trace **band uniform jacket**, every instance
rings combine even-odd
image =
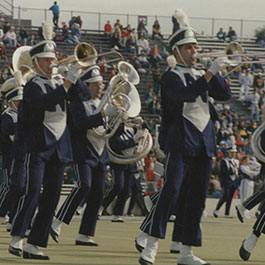
[[[64,80],[59,75],[55,76],[51,79],[38,75],[34,77],[25,85],[23,97],[23,112],[20,116],[23,123],[23,131],[25,139],[26,153],[38,153],[42,158],[47,159],[55,152],[57,152],[58,157],[61,162],[68,162],[72,161],[72,151],[69,132],[66,123],[66,110],[68,94],[62,84]]]
[[[9,107],[2,113],[1,120],[1,132],[2,150],[3,154],[2,161],[2,167],[7,170],[7,173],[9,176],[11,168],[14,155],[14,138],[16,130],[17,124],[17,112],[11,108]]]
[[[172,156],[180,152],[187,156],[196,156],[204,149],[208,157],[215,156],[217,152],[216,145],[216,140],[214,126],[214,122],[211,116],[209,105],[209,96],[217,100],[228,100],[231,95],[230,89],[223,78],[216,74],[208,84],[203,76],[205,72],[202,70],[197,70],[193,68],[188,68],[182,65],[177,65],[173,68],[168,68],[162,77],[161,98],[162,114],[161,127],[159,137],[159,142],[161,149],[167,153],[170,152]]]
[[[89,89],[81,80],[78,80],[77,84],[70,88],[69,116],[68,123],[72,141],[74,162],[84,162],[94,167],[99,163],[105,164],[109,164],[109,158],[105,144],[105,139],[94,136],[92,130],[96,127],[98,131],[103,129],[104,121],[102,118],[101,113],[94,113],[100,101],[99,99],[92,99]],[[74,90],[79,91],[78,96]]]
[[[131,152],[133,152],[136,145],[135,140],[134,142],[133,136],[136,132],[136,129],[127,126],[123,124],[121,124],[115,133],[109,140],[109,144],[112,150],[118,154],[127,156],[126,155],[127,151],[131,156]],[[135,173],[138,172],[137,165],[136,163],[126,164],[119,164],[111,162],[110,161],[110,166],[112,169],[117,168],[124,169],[122,170],[129,169],[131,173]]]

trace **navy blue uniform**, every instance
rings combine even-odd
[[[48,79],[42,76],[37,75],[28,82],[24,88],[23,105],[23,129],[26,152],[25,164],[26,178],[25,194],[20,200],[17,213],[14,219],[11,234],[13,236],[19,236],[23,238],[37,204],[38,204],[38,211],[28,239],[28,243],[42,247],[46,247],[48,239],[53,215],[59,199],[64,172],[65,164],[72,160],[72,154],[70,138],[66,123],[66,105],[67,93],[62,84],[63,80],[58,76],[52,79]],[[40,198],[40,192],[43,184],[43,191]]]
[[[113,210],[113,214],[119,216],[123,215],[125,204],[129,194],[131,182],[134,174],[138,171],[136,163],[128,164],[119,164],[111,162],[110,165],[111,173],[114,178],[114,185],[113,187],[104,199],[102,205],[105,209],[114,199],[117,195],[117,199]],[[120,126],[113,136],[110,138],[109,143],[112,150],[118,154],[123,154],[124,156],[124,152],[130,152],[130,149],[133,150],[136,144],[133,138],[135,132],[133,128],[127,127],[122,124]]]
[[[225,210],[225,215],[229,216],[232,199],[235,191],[238,187],[239,182],[238,178],[238,174],[239,162],[237,159],[226,158],[221,161],[220,174],[221,184],[223,189],[223,193],[221,198],[220,198],[216,207],[217,212],[220,209],[224,203],[226,203]]]
[[[141,230],[154,237],[161,238],[165,238],[166,227],[171,211],[175,206],[176,202],[185,205],[185,209],[183,218],[185,226],[183,232],[182,243],[186,245],[201,246],[201,241],[200,220],[204,209],[212,163],[210,158],[216,155],[216,143],[214,125],[210,112],[208,98],[210,96],[217,100],[226,100],[230,98],[231,93],[223,78],[218,75],[214,76],[208,84],[203,76],[204,71],[198,71],[194,69],[185,67],[181,65],[177,65],[176,67],[167,69],[162,78],[161,98],[162,112],[162,118],[159,139],[160,146],[166,154],[164,165],[165,171],[165,182],[155,204],[141,226]],[[184,177],[188,184],[183,201],[177,200]]]
[[[9,210],[9,222],[12,223],[12,219],[16,210],[16,207],[19,199],[22,195],[24,191],[25,183],[26,179],[25,178],[25,168],[24,164],[25,160],[25,149],[24,142],[23,127],[21,122],[17,122],[14,139],[13,147],[12,147],[14,155],[13,156],[12,169],[9,176],[9,180],[8,187],[7,191],[0,202],[0,217],[4,217]],[[20,114],[22,111],[22,103],[19,104]],[[19,121],[19,116],[18,119]]]
[[[73,167],[75,173],[76,183],[76,187],[72,190],[70,195],[66,199],[56,215],[56,218],[65,223],[69,224],[76,210],[83,200],[87,203],[86,207],[82,217],[79,233],[84,235],[93,236],[95,232],[96,223],[97,221],[98,211],[102,201],[104,193],[104,186],[106,175],[106,167],[109,161],[108,154],[105,145],[105,140],[94,136],[91,132],[92,128],[102,129],[103,121],[101,113],[94,114],[96,108],[100,101],[99,99],[89,99],[88,101],[89,95],[85,100],[81,100],[80,96],[74,96],[70,98],[69,113],[69,125],[73,147],[74,162]],[[81,86],[85,89],[80,80],[76,87]],[[89,89],[86,93],[90,95]]]

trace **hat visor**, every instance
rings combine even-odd
[[[92,83],[95,82],[103,81],[103,80],[102,76],[97,76],[83,81],[84,82]]]
[[[52,58],[56,59],[56,57],[55,53],[51,52],[43,52],[41,53],[35,54],[34,57],[41,58]]]

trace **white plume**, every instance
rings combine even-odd
[[[168,56],[166,60],[170,68],[171,66],[172,68],[176,66],[177,62],[175,56],[173,55],[169,55],[171,56]]]
[[[25,81],[22,75],[22,73],[19,69],[17,72],[16,70],[13,74],[14,78],[15,78],[16,84],[17,86],[21,86],[25,84]]]
[[[53,39],[54,31],[53,33],[54,27],[54,26],[52,22],[53,21],[46,21],[42,22],[42,33],[45,40],[51,40]]]
[[[187,14],[180,8],[176,10],[175,9],[175,13],[174,16],[179,24],[179,28],[181,29],[185,27],[189,27],[189,20]]]

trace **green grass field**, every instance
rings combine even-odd
[[[143,218],[135,217],[125,217],[125,223],[110,223],[110,217],[104,217],[97,223],[96,235],[94,239],[100,245],[97,247],[75,246],[75,238],[78,232],[80,221],[80,217],[75,217],[69,226],[63,225],[59,244],[56,244],[50,237],[48,248],[42,251],[51,257],[49,261],[41,261],[27,260],[10,255],[7,250],[11,237],[5,230],[5,225],[0,226],[0,265],[29,264],[45,264],[64,265],[68,264],[75,265],[83,264],[88,265],[137,265],[140,254],[136,250],[134,246],[134,237],[138,234],[140,224]],[[238,255],[238,251],[242,241],[250,232],[255,219],[248,220],[242,225],[236,218],[228,219],[208,217],[203,219],[202,223],[203,239],[203,247],[199,248],[194,248],[194,253],[200,257],[213,265],[265,265],[265,243],[264,236],[262,235],[248,262],[242,261]],[[166,240],[159,240],[159,249],[155,264],[158,265],[176,264],[177,254],[170,254],[169,249],[173,224],[169,222]]]

